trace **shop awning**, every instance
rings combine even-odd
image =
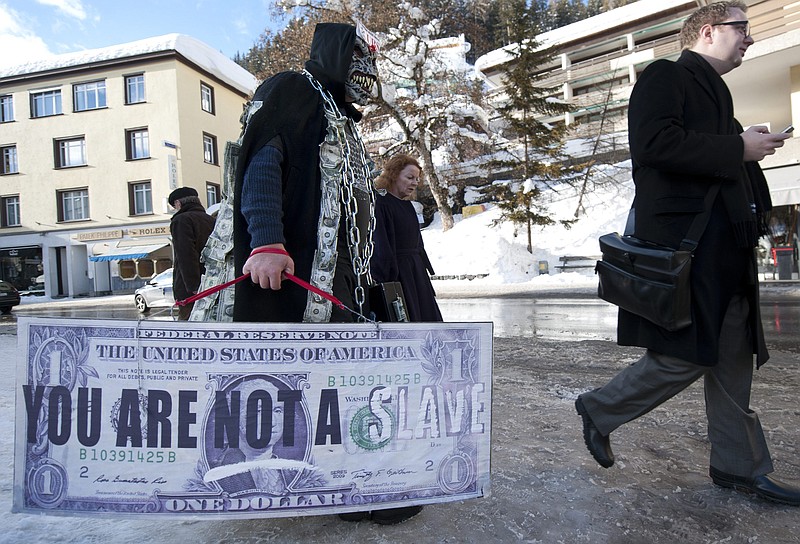
[[[99,262],[104,261],[140,259],[146,257],[152,253],[165,247],[170,244],[164,243],[159,244],[130,246],[126,247],[112,247],[100,254],[89,257],[90,261]]]
[[[768,182],[773,206],[779,206],[796,204],[800,204],[800,164],[763,170]]]

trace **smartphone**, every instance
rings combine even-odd
[[[781,133],[792,133],[794,129],[793,125],[790,125],[781,131]]]

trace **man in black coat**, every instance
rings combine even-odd
[[[182,187],[173,191],[168,197],[168,203],[177,210],[170,221],[170,231],[172,239],[173,253],[173,292],[176,301],[183,300],[197,293],[205,267],[200,260],[201,253],[214,227],[215,221],[206,211],[199,199],[197,191],[190,187]],[[179,307],[179,320],[188,320],[194,303]]]
[[[631,95],[629,111],[629,136],[635,186],[635,236],[677,249],[695,217],[704,211],[704,201],[709,191],[718,191],[710,207],[710,216],[693,257],[691,281],[692,325],[672,333],[635,314],[619,310],[618,343],[648,348],[644,356],[601,388],[580,395],[575,406],[582,417],[587,447],[601,466],[608,468],[615,462],[608,435],[621,425],[643,415],[703,377],[711,452],[710,475],[716,485],[753,493],[777,502],[800,506],[800,489],[770,478],[773,466],[758,416],[749,408],[754,353],[759,366],[768,360],[759,313],[755,247],[771,204],[765,178],[756,163],[782,146],[788,135],[771,133],[762,125],[743,130],[733,117],[733,100],[721,76],[740,65],[747,48],[753,44],[744,1],[718,2],[698,9],[685,21],[680,38],[684,50],[677,62],[655,61],[642,73]]]

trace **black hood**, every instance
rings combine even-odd
[[[321,23],[316,25],[311,47],[309,60],[305,64],[305,68],[330,92],[336,103],[358,121],[361,116],[359,112],[345,101],[346,91],[345,85],[352,60],[356,34],[356,27],[348,24],[332,23]]]

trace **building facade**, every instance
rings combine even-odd
[[[616,160],[627,153],[627,107],[631,91],[638,77],[648,64],[659,59],[677,59],[681,52],[678,35],[685,18],[700,6],[708,4],[713,0],[641,0],[536,37],[541,46],[552,46],[556,53],[549,65],[538,67],[539,86],[553,88],[553,97],[571,104],[571,110],[563,116],[544,119],[548,123],[564,123],[573,127],[572,138],[586,142],[586,150],[599,150],[599,159]],[[747,0],[751,32],[755,42],[748,50],[742,66],[723,76],[732,92],[737,119],[745,126],[766,125],[773,131],[779,131],[791,124],[798,128],[781,149],[761,162],[768,180],[775,209],[774,215],[776,236],[770,241],[773,248],[791,248],[793,277],[797,278],[797,241],[800,234],[798,211],[800,204],[800,3],[795,0]],[[476,60],[476,66],[486,77],[494,100],[502,103],[504,94],[503,75],[514,63],[514,45],[488,53]],[[766,263],[777,268],[776,256],[767,254]]]
[[[186,35],[172,34],[116,46],[70,54],[0,70],[0,277],[15,284],[20,290],[41,289],[50,297],[127,293],[173,264],[168,225],[173,211],[165,199],[175,187],[194,187],[207,207],[221,200],[225,143],[239,138],[241,111],[258,83],[252,75],[212,48]]]

